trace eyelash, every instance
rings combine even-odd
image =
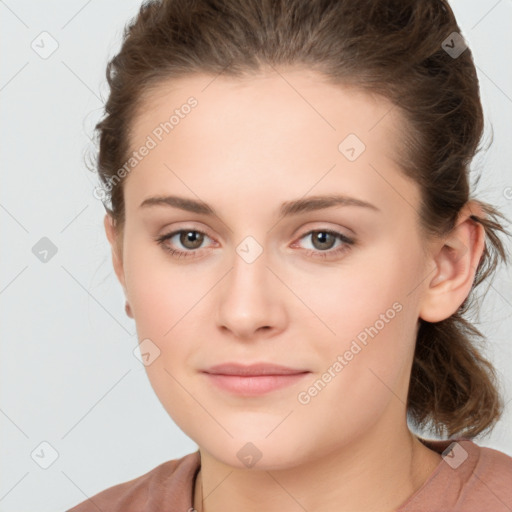
[[[324,251],[309,249],[306,250],[306,256],[319,257],[323,259],[340,256],[351,248],[356,242],[355,240],[347,237],[339,232],[327,229],[314,229],[304,234],[298,239],[300,240],[315,233],[326,233],[331,235],[340,240],[344,244],[336,249],[331,249]],[[195,229],[190,229],[184,228],[156,238],[156,242],[166,251],[176,258],[187,257],[196,257],[195,255],[200,249],[184,251],[173,249],[164,242],[178,234],[185,232],[191,232],[200,234],[210,238],[207,234],[202,231]]]

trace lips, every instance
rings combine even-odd
[[[238,376],[242,377],[257,376],[275,376],[294,375],[298,374],[309,373],[309,370],[288,367],[271,363],[258,363],[249,365],[245,365],[238,363],[225,363],[223,364],[213,366],[203,371],[203,372],[215,375]]]
[[[219,389],[232,395],[236,395],[244,397],[254,397],[268,394],[281,389],[295,385],[312,372],[308,370],[263,362],[246,365],[234,362],[229,362],[222,364],[213,366],[205,370],[201,371],[206,378]]]

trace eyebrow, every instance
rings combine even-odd
[[[380,211],[380,209],[374,205],[363,200],[341,195],[327,195],[325,196],[312,196],[282,203],[280,210],[281,217],[286,217],[337,206],[354,206],[361,207],[376,211]],[[156,206],[166,206],[181,209],[190,212],[210,216],[215,216],[219,217],[214,208],[207,203],[189,198],[172,196],[156,196],[147,198],[141,203],[140,207],[144,208]]]

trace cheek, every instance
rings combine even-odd
[[[325,380],[331,382],[325,387],[344,395],[345,410],[365,414],[358,407],[367,402],[373,406],[394,391],[405,401],[404,395],[408,382],[408,373],[414,350],[417,319],[417,297],[410,293],[419,273],[419,265],[410,253],[405,263],[403,252],[390,244],[358,260],[354,259],[349,271],[343,266],[336,274],[332,272],[324,278],[317,276],[314,286],[303,282],[302,297],[316,316],[311,331],[312,349],[320,353],[324,368],[317,368],[320,374],[326,373]],[[303,321],[298,314],[294,321],[299,324]],[[334,393],[329,399],[326,392],[325,400],[336,400]],[[322,336],[314,335],[313,331],[322,332]],[[337,376],[330,380],[329,371]]]
[[[188,356],[182,353],[183,345],[174,341],[175,345],[164,345],[160,356],[150,365],[146,367],[147,376],[153,391],[164,409],[175,424],[188,436],[198,442],[215,426],[207,413],[211,405],[205,401],[201,392],[205,390],[198,386],[197,379],[192,379],[186,367]]]
[[[199,280],[191,266],[177,264],[171,260],[171,256],[166,254],[163,249],[146,240],[139,243],[128,243],[124,265],[125,269],[127,292],[133,310],[137,325],[146,337],[154,336],[164,339],[169,338],[177,327],[187,323],[186,315],[193,314],[193,309],[199,302],[208,289],[207,283],[203,280]],[[181,319],[185,320],[182,324],[178,324]]]
[[[350,303],[346,303],[347,308],[334,325],[337,335],[323,337],[322,350],[322,365],[312,379],[302,389],[297,412],[301,412],[305,421],[318,421],[318,430],[327,430],[325,440],[340,434],[331,430],[339,426],[346,442],[374,424],[388,407],[401,408],[406,404],[410,365],[414,349],[414,340],[410,336],[411,328],[414,324],[412,310],[398,302],[390,303],[387,296],[378,303],[374,297],[372,305],[364,310],[352,309]]]
[[[368,255],[363,258],[355,258],[346,263],[342,262],[338,268],[330,267],[309,275],[288,276],[289,281],[294,282],[293,289],[302,300],[306,307],[299,304],[295,311],[295,321],[299,324],[307,317],[314,317],[312,328],[316,327],[324,339],[331,345],[336,339],[347,340],[355,336],[366,327],[370,327],[384,315],[384,320],[393,319],[399,306],[392,307],[397,303],[403,304],[405,295],[403,291],[403,274],[398,269],[380,264]]]

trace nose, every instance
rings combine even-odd
[[[248,340],[263,336],[273,336],[284,328],[286,321],[286,314],[282,296],[284,286],[269,267],[265,251],[255,261],[249,262],[237,254],[233,259],[233,267],[223,281],[220,287],[217,297],[217,324],[219,328],[230,333],[238,339]]]

